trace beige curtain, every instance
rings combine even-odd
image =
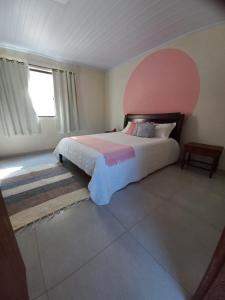
[[[57,121],[59,129],[59,132],[63,134],[72,132],[79,129],[79,124],[77,104],[76,85],[75,75],[73,72],[58,70],[53,70],[54,90],[56,110]]]
[[[38,133],[40,132],[40,128],[37,117],[33,108],[31,100],[28,91],[28,66],[23,63],[11,60],[0,58],[0,133],[6,135],[21,135]]]

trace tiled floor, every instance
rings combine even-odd
[[[192,169],[188,170],[180,170],[179,166],[170,166],[149,176],[140,182],[132,184],[122,190],[115,193],[110,204],[106,206],[99,207],[89,201],[82,202],[79,206],[75,206],[49,220],[42,221],[35,226],[31,226],[18,232],[16,236],[27,268],[29,290],[31,299],[44,300],[140,300],[174,300],[189,299],[196,288],[209,262],[225,222],[225,175],[220,173],[210,180],[205,174]],[[35,165],[55,162],[55,158],[50,153],[43,153],[35,156],[23,157],[14,160],[0,161],[0,169],[12,168],[18,166],[25,168]],[[80,178],[87,181],[87,177],[74,168]],[[72,166],[67,162],[67,168]]]

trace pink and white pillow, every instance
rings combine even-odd
[[[166,123],[162,124],[154,123],[148,123],[150,124],[154,124],[154,137],[166,138],[170,138],[169,137],[173,129],[175,128],[176,124],[177,123]],[[138,123],[129,121],[127,125],[121,132],[125,133],[126,134],[133,135],[133,136],[137,135]],[[141,125],[145,124],[145,122],[144,123],[140,123]],[[152,133],[151,135],[148,137],[152,137]]]
[[[136,134],[137,124],[138,123],[132,122],[129,121],[127,125],[121,132],[131,135],[135,135]]]

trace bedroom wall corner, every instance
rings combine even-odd
[[[67,67],[76,72],[78,85],[77,89],[78,97],[78,103],[80,126],[80,130],[71,134],[78,135],[103,132],[105,129],[105,71],[101,69],[93,68],[87,66],[66,64],[61,63],[39,56],[6,49],[0,48],[0,56],[14,59],[23,60],[31,64],[39,65],[50,68],[63,68]],[[10,137],[0,135],[0,158],[21,154],[45,150],[54,148],[58,142],[63,136],[57,132],[57,127],[55,117],[45,117],[40,119],[40,122],[42,130],[41,134],[35,135],[14,136]]]
[[[218,145],[225,146],[225,137],[224,133],[225,129],[225,86],[224,82],[225,74],[225,67],[223,62],[225,61],[225,23],[213,26],[204,30],[194,32],[169,42],[158,48],[147,52],[139,56],[134,58],[127,62],[117,66],[107,72],[106,77],[107,84],[106,85],[106,123],[109,128],[117,127],[119,130],[122,126],[124,117],[123,106],[124,95],[127,83],[132,73],[142,60],[152,53],[160,49],[173,48],[183,51],[192,58],[197,65],[200,77],[200,94],[197,103],[193,112],[187,119],[183,130],[182,138],[182,142],[193,141]],[[220,168],[225,170],[225,150],[220,161],[219,169]]]
[[[125,91],[126,84],[132,71],[135,67],[137,63],[136,60],[132,61],[132,62],[120,65],[114,68],[107,71],[106,76],[106,119],[105,123],[107,128],[116,128],[119,130],[122,128],[124,119],[123,104],[122,105],[123,100],[123,96]]]

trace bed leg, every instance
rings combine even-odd
[[[62,154],[59,154],[59,159],[60,163],[63,163],[63,158]]]

